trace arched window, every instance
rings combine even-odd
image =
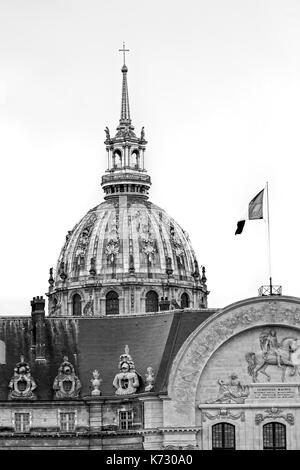
[[[181,296],[181,307],[182,309],[190,307],[189,306],[189,297],[187,293],[183,293]]]
[[[278,422],[271,422],[263,425],[263,450],[286,450],[286,426]]]
[[[81,297],[79,294],[75,294],[73,297],[72,302],[72,312],[74,316],[80,316],[81,314]]]
[[[212,427],[212,450],[235,450],[235,426],[231,424],[227,423],[218,423]]]
[[[152,290],[146,294],[146,312],[157,312],[158,310],[158,296],[156,292]]]
[[[115,315],[119,314],[119,298],[118,294],[114,291],[109,291],[106,296],[106,315]]]
[[[131,166],[136,169],[139,169],[139,152],[136,150],[134,150],[131,155],[131,164],[132,162]]]
[[[113,156],[113,168],[121,168],[122,166],[122,155],[121,151],[117,149],[117,150],[114,151]]]

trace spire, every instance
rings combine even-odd
[[[102,176],[101,185],[105,193],[105,199],[118,197],[126,195],[148,199],[148,191],[151,185],[151,179],[147,174],[144,165],[144,155],[147,142],[145,138],[145,130],[142,126],[140,137],[136,135],[130,118],[127,76],[128,69],[125,62],[125,52],[129,51],[123,42],[123,48],[118,50],[123,53],[123,65],[121,70],[123,75],[122,88],[121,114],[119,124],[117,127],[115,136],[111,136],[108,127],[105,128],[106,139],[105,142],[107,154],[108,166],[106,174]],[[130,267],[130,272],[134,272],[134,267],[132,263]],[[61,276],[65,274],[61,267]]]
[[[118,50],[123,53],[123,66],[121,70],[123,75],[122,86],[122,95],[121,108],[120,125],[130,125],[131,123],[130,114],[129,103],[128,88],[127,79],[127,75],[128,69],[125,62],[125,52],[129,52],[129,50],[125,48],[125,44],[123,41],[123,48]]]

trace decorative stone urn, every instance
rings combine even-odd
[[[91,395],[94,396],[99,396],[101,395],[100,386],[102,382],[102,380],[98,371],[99,370],[94,370],[92,374],[93,374],[93,377],[90,382],[91,382],[93,388],[91,392]]]

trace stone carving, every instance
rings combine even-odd
[[[229,381],[225,382],[222,380],[218,380],[219,388],[218,397],[214,400],[205,401],[208,403],[238,403],[240,404],[245,402],[245,400],[249,395],[249,387],[246,385],[242,385],[238,378],[238,376],[234,373],[229,376]]]
[[[145,141],[145,134],[144,125],[141,130],[141,134],[140,139],[141,141]]]
[[[101,395],[100,386],[102,382],[102,380],[98,371],[99,370],[94,370],[92,374],[93,374],[93,377],[90,382],[91,382],[93,388],[91,392],[91,395],[94,396],[99,396]]]
[[[89,217],[84,226],[79,237],[76,248],[75,253],[75,266],[83,268],[85,264],[85,259],[86,253],[91,235],[93,228],[94,225],[97,219],[96,213],[92,213]]]
[[[120,360],[119,365],[120,373],[116,374],[115,379],[114,377],[113,385],[116,389],[116,395],[127,395],[131,394],[136,393],[137,389],[139,386],[139,379],[135,369],[134,363],[131,356],[130,357],[128,345],[125,345],[125,354],[120,355]]]
[[[289,326],[297,325],[299,329],[300,319],[300,308],[285,300],[262,299],[259,303],[254,303],[255,307],[247,304],[239,305],[238,308],[230,308],[215,314],[194,331],[183,345],[177,355],[173,363],[169,378],[168,394],[174,400],[176,409],[181,413],[190,414],[189,404],[193,401],[199,379],[204,367],[212,353],[231,337],[240,332],[250,327],[275,323]]]
[[[137,138],[135,133],[133,131],[134,128],[131,126],[126,125],[123,127],[119,127],[117,128],[117,132],[115,138],[116,139],[120,139],[120,138],[125,140],[127,139],[131,139],[131,138],[135,139]]]
[[[58,370],[58,374],[55,379],[53,384],[53,388],[55,392],[54,397],[56,399],[73,399],[79,397],[81,387],[81,383],[79,379],[75,373],[74,366],[68,361],[68,357],[64,355],[63,361]]]
[[[170,225],[170,238],[171,244],[175,253],[175,254],[181,265],[183,265],[184,248],[182,242],[179,237],[177,233],[176,235],[175,229],[173,225]]]
[[[92,299],[88,301],[84,307],[83,312],[84,316],[93,316],[94,314],[94,303]]]
[[[61,301],[56,297],[55,296],[51,302],[51,315],[56,315],[56,316],[60,314],[61,305]]]
[[[151,391],[154,387],[154,382],[155,378],[153,369],[152,367],[148,367],[147,369],[147,373],[145,374],[145,378],[146,384],[145,391]]]
[[[106,127],[104,131],[105,131],[106,135],[106,141],[110,141],[111,140],[110,137],[110,132],[108,127]]]
[[[59,260],[59,264],[63,261],[65,253],[69,243],[71,237],[76,228],[77,228],[78,224],[78,222],[73,229],[74,230],[68,231],[68,232],[65,238],[65,242],[61,252],[60,255]]]
[[[294,425],[295,420],[293,414],[291,413],[282,414],[283,409],[277,408],[270,408],[265,410],[264,409],[265,415],[259,413],[255,415],[255,424],[258,425],[266,419],[270,419],[268,418],[274,419],[279,418],[283,419],[291,425]]]
[[[53,276],[53,268],[51,267],[49,271],[49,277],[48,282],[50,286],[50,287],[54,287],[53,286],[55,282]]]
[[[108,240],[105,251],[107,256],[110,263],[113,263],[115,259],[119,252],[120,241],[119,240],[118,226],[117,217],[114,217],[111,222],[110,225],[109,229]]]
[[[14,369],[14,374],[9,383],[10,391],[8,395],[8,400],[21,399],[36,400],[36,394],[32,391],[36,389],[36,384],[30,372],[30,368],[27,362],[25,362],[23,354],[20,357],[20,362],[16,364],[16,366]]]
[[[240,413],[234,414],[229,410],[227,409],[219,409],[216,414],[212,414],[208,412],[202,412],[202,420],[204,423],[207,419],[212,420],[219,419],[217,420],[224,419],[229,419],[236,420],[240,419],[243,423],[245,420],[245,412],[241,411]]]
[[[248,374],[253,378],[253,382],[257,382],[258,373],[262,374],[267,377],[268,383],[271,379],[270,374],[267,374],[266,369],[271,365],[278,367],[282,369],[282,374],[281,378],[282,382],[285,382],[287,368],[291,368],[289,375],[294,376],[297,371],[300,376],[300,372],[298,366],[297,359],[300,352],[300,340],[294,337],[289,337],[283,338],[280,343],[277,338],[277,333],[275,329],[264,329],[260,334],[259,338],[261,351],[257,353],[251,352],[247,353],[245,357],[248,364]]]
[[[139,233],[139,239],[141,243],[141,252],[145,254],[147,258],[150,263],[152,262],[157,251],[155,245],[155,240],[153,235],[153,231],[151,227],[150,221],[148,219],[147,215],[138,211],[137,211],[135,215],[136,220],[137,224],[137,230]]]
[[[61,261],[59,269],[59,273],[60,277],[63,281],[66,280],[67,276],[66,272],[65,271],[65,263],[62,261]]]
[[[92,257],[90,261],[90,269],[89,271],[91,276],[95,276],[97,274],[96,269],[96,262],[95,257]]]

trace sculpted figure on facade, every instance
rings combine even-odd
[[[147,369],[147,373],[145,374],[145,378],[146,384],[145,391],[149,391],[153,390],[154,386],[155,376],[154,377],[154,372],[152,367],[148,367]]]
[[[205,403],[211,404],[214,403],[236,403],[241,404],[245,402],[245,400],[249,395],[249,387],[246,385],[242,385],[237,375],[234,373],[229,376],[229,380],[226,382],[222,380],[218,380],[219,387],[219,391],[218,396],[215,400],[210,400]]]
[[[298,361],[294,359],[299,356],[300,350],[300,340],[295,337],[285,337],[279,342],[277,338],[277,334],[275,329],[271,329],[267,330],[264,330],[260,333],[259,340],[261,351],[256,353],[252,352],[247,353],[245,357],[248,364],[248,372],[254,382],[258,382],[258,372],[266,377],[269,383],[272,377],[265,371],[270,365],[278,367],[282,369],[281,379],[284,383],[286,379],[286,369],[290,368],[289,376],[295,376],[296,372],[300,375]]]
[[[79,397],[81,387],[81,383],[79,379],[75,373],[74,366],[68,361],[68,357],[64,355],[63,361],[59,368],[58,373],[54,381],[53,385],[54,393],[55,391],[54,398],[57,399],[66,399],[68,398],[73,399]]]
[[[119,367],[120,371],[114,378],[113,385],[116,389],[116,395],[127,395],[136,393],[139,386],[139,380],[137,372],[136,374],[134,363],[131,356],[130,357],[128,345],[125,345],[125,354],[122,354],[120,357]]]
[[[30,368],[27,362],[26,363],[22,354],[19,362],[14,369],[14,374],[9,383],[10,393],[9,391],[8,400],[21,399],[35,400],[37,398],[35,393],[33,391],[37,387],[35,382],[30,372]]]

